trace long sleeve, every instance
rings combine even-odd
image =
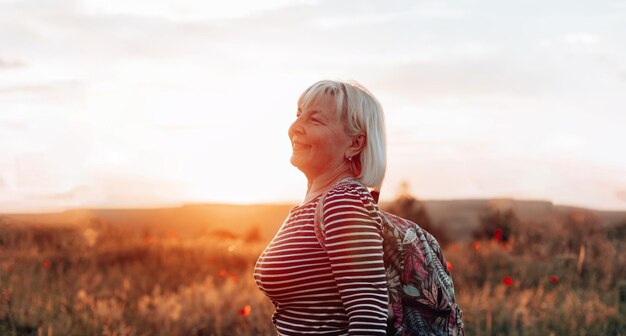
[[[329,258],[333,275],[344,307],[349,319],[349,335],[385,335],[386,331],[388,312],[388,295],[383,257],[383,242],[381,234],[381,224],[378,219],[372,197],[365,188],[352,185],[342,188],[337,188],[325,198],[323,211],[324,219],[325,245]]]

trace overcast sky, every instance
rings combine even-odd
[[[385,110],[388,127],[389,164],[381,198],[392,199],[402,180],[407,180],[415,197],[425,199],[492,198],[533,199],[600,209],[626,209],[626,1],[450,1],[274,0],[270,1],[122,0],[0,0],[0,212],[39,211],[81,207],[143,207],[195,202],[261,203],[302,201],[306,188],[306,178],[289,163],[291,149],[286,130],[295,117],[297,97],[307,86],[320,79],[355,79],[367,87],[379,98]]]

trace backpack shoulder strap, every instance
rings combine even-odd
[[[324,200],[326,196],[325,192],[318,200],[315,210],[314,221],[314,229],[316,237],[320,245],[325,249],[325,236],[323,218],[323,206]]]
[[[324,204],[325,199],[329,192],[337,187],[343,183],[349,183],[358,185],[363,186],[367,191],[367,188],[359,181],[353,178],[345,178],[336,183],[336,184],[327,191],[322,194],[318,201],[316,205],[314,219],[314,228],[315,234],[320,245],[325,249],[325,235],[324,216],[323,212]]]

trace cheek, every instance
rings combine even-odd
[[[335,132],[328,130],[318,130],[313,128],[308,131],[306,135],[307,144],[311,145],[310,151],[307,152],[311,159],[317,160],[321,164],[337,161],[343,159],[344,151],[347,145],[345,144],[346,140],[344,136]]]
[[[342,155],[341,151],[341,147],[339,143],[335,140],[329,137],[318,142],[315,147],[316,151],[315,155],[320,158],[324,158],[323,160],[327,162],[329,161],[333,161]]]

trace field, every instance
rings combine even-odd
[[[257,289],[252,277],[254,263],[271,237],[258,223],[241,229],[191,229],[187,226],[158,230],[138,229],[130,223],[119,225],[93,218],[70,222],[41,223],[7,216],[0,218],[0,335],[275,335],[270,319],[274,307]],[[511,213],[492,209],[483,213],[470,239],[448,239],[444,252],[450,264],[467,335],[626,335],[626,303],[620,303],[619,290],[626,292],[626,221],[601,225],[591,212],[573,211],[546,222],[520,221]]]

